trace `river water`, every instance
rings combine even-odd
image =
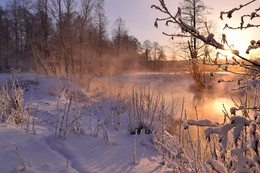
[[[225,73],[216,74],[208,84],[212,86],[212,90],[200,91],[196,90],[194,82],[190,75],[186,73],[181,74],[149,73],[133,73],[129,74],[122,74],[111,77],[103,77],[95,79],[92,83],[92,89],[97,88],[104,91],[103,93],[111,97],[126,97],[132,94],[132,88],[149,88],[149,91],[155,96],[162,96],[165,100],[165,105],[170,107],[173,100],[175,105],[174,114],[174,118],[178,124],[174,124],[171,130],[174,134],[179,131],[178,119],[180,119],[183,102],[184,99],[184,109],[188,119],[197,119],[197,114],[199,120],[208,119],[214,122],[220,123],[224,123],[224,112],[223,114],[224,107],[230,115],[230,108],[235,106],[231,98],[237,101],[238,99],[238,94],[231,90],[237,87],[236,83],[218,83],[219,79],[229,80],[235,77],[234,75]],[[191,139],[195,142],[198,138],[197,127],[190,127]],[[202,143],[205,147],[205,136],[203,130],[205,127],[200,129],[199,135],[203,142]],[[194,110],[196,106],[197,111]]]
[[[218,79],[223,79],[227,80],[233,77],[232,75],[228,74],[222,73],[215,75],[215,77],[211,79],[210,83],[213,87],[213,89],[204,91],[197,91],[194,84],[193,80],[189,74],[179,74],[151,73],[133,73],[129,74],[123,74],[115,76],[111,78],[107,78],[103,77],[95,81],[99,81],[104,88],[106,88],[107,93],[111,93],[124,95],[131,94],[132,87],[140,86],[149,88],[154,95],[162,95],[165,100],[166,104],[170,105],[173,98],[175,105],[175,113],[176,117],[180,117],[182,106],[183,98],[184,100],[184,107],[187,113],[187,118],[191,118],[196,119],[195,105],[196,106],[199,118],[200,119],[209,119],[212,121],[222,123],[224,119],[224,115],[222,111],[224,106],[229,113],[230,108],[234,106],[234,104],[231,98],[233,96],[235,100],[236,94],[230,90],[237,86],[233,83],[218,83]]]

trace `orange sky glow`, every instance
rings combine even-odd
[[[163,17],[162,13],[149,7],[153,4],[159,5],[159,0],[111,0],[107,0],[105,9],[108,17],[110,21],[115,21],[117,17],[122,17],[126,21],[126,25],[129,29],[129,34],[134,36],[138,38],[141,43],[147,39],[152,41],[156,41],[165,46],[170,45],[169,37],[162,35],[162,31],[166,31],[168,33],[173,33],[176,29],[173,27],[168,28],[164,26],[164,23],[159,23],[159,28],[157,29],[153,27],[154,21],[157,17]],[[229,30],[227,29],[223,30],[226,22],[231,26],[236,27],[240,25],[240,16],[244,14],[250,14],[256,8],[258,8],[258,1],[246,7],[242,10],[233,14],[233,18],[229,19],[225,17],[223,22],[219,17],[220,15],[220,11],[228,11],[242,4],[249,2],[249,0],[219,0],[217,1],[207,0],[202,1],[209,7],[213,9],[210,15],[206,16],[206,20],[212,22],[216,28],[216,33],[214,33],[220,40],[223,33],[227,35],[227,39],[230,45],[234,44],[234,49],[238,49],[242,56],[247,56],[245,52],[252,39],[256,40],[260,39],[259,32],[258,28],[243,30]],[[172,13],[175,14],[179,5],[180,0],[165,0],[165,2]],[[113,26],[113,22],[111,22],[111,27]],[[258,21],[252,21],[256,23]],[[251,21],[246,22],[250,23]]]

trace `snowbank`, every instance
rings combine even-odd
[[[169,170],[166,167],[160,164],[161,160],[158,153],[151,143],[151,135],[142,136],[138,135],[136,141],[136,163],[133,162],[133,151],[134,135],[130,135],[127,129],[127,116],[124,111],[120,112],[120,116],[121,122],[119,130],[115,130],[113,124],[109,125],[102,124],[103,130],[101,129],[95,134],[99,126],[104,122],[106,109],[114,110],[106,103],[100,103],[95,101],[82,89],[65,78],[24,74],[17,74],[15,80],[19,84],[24,88],[24,106],[28,106],[32,121],[29,125],[34,125],[35,130],[35,134],[29,134],[25,132],[25,126],[20,125],[0,123],[0,172],[34,172],[38,173],[49,172],[71,173],[78,172],[82,173],[87,172],[141,172],[161,172]],[[81,129],[80,134],[74,133],[72,128],[70,133],[65,137],[58,135],[59,129],[55,138],[55,130],[57,126],[58,115],[67,115],[66,110],[68,110],[71,119],[79,113],[81,119],[80,124]],[[14,81],[13,75],[3,73],[0,77],[0,83]],[[81,101],[69,103],[71,94]],[[27,85],[21,85],[23,83]]]

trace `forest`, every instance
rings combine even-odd
[[[120,72],[140,70],[145,71],[148,69],[158,71],[166,68],[161,67],[165,66],[169,69],[173,66],[163,62],[166,58],[164,48],[157,43],[146,40],[142,45],[135,36],[129,35],[125,21],[120,17],[115,21],[108,21],[104,9],[104,0],[83,0],[79,1],[69,0],[39,0],[35,1],[25,0],[14,0],[12,1],[7,1],[6,6],[0,6],[0,42],[1,72],[19,71],[22,72],[35,72],[39,74],[64,76],[78,78],[95,76],[116,74]],[[110,34],[108,30],[109,22],[114,27]]]

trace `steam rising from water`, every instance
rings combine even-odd
[[[102,77],[95,80],[92,84],[98,83],[104,88],[107,96],[119,96],[123,98],[130,94],[133,87],[144,87],[150,90],[150,94],[151,93],[156,96],[162,96],[165,100],[166,106],[170,106],[172,103],[172,98],[174,101],[176,106],[175,111],[176,118],[180,117],[183,97],[185,100],[185,107],[187,114],[187,118],[196,119],[195,105],[197,107],[199,119],[209,119],[216,122],[222,123],[224,119],[224,115],[222,111],[224,109],[223,104],[228,112],[233,105],[231,98],[230,88],[234,87],[229,84],[218,84],[217,79],[221,78],[227,79],[233,76],[226,74],[219,74],[215,77],[216,79],[212,82],[213,90],[209,91],[200,92],[191,90],[191,86],[194,84],[192,79],[189,74],[181,74],[177,73],[173,74],[157,73],[134,73],[132,74],[123,74],[115,76],[111,78]]]

